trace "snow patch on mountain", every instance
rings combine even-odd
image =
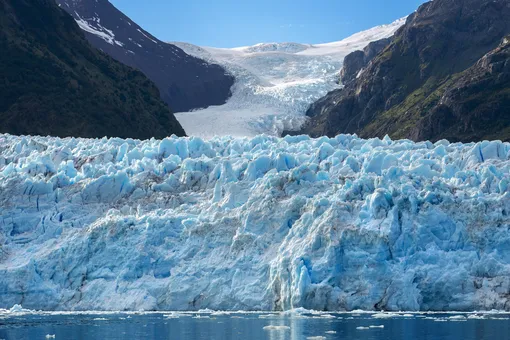
[[[76,15],[75,20],[79,27],[84,31],[93,34],[98,37],[104,40],[108,43],[112,45],[116,44],[117,45],[123,47],[124,45],[123,43],[115,39],[115,34],[110,30],[104,27],[100,23],[100,18],[92,18],[85,20],[79,16],[78,12],[75,12]]]
[[[230,135],[238,137],[252,137],[261,133],[278,136],[285,130],[297,130],[306,121],[305,113],[309,105],[329,92],[339,87],[338,80],[344,57],[355,50],[363,49],[369,42],[392,36],[405,22],[405,17],[390,24],[377,27],[356,34],[341,41],[332,43],[312,45],[293,43],[264,43],[251,46],[228,49],[222,48],[200,47],[187,43],[171,42],[189,54],[223,66],[237,78],[232,90],[233,94],[226,104],[192,112],[177,113],[176,116],[188,134],[205,138],[210,138],[216,135]]]
[[[364,140],[351,135],[314,139],[304,136],[239,138],[225,137],[209,139],[172,137],[162,140],[50,138],[0,135],[0,309],[22,304],[24,308],[54,310],[195,310],[206,308],[221,310],[286,310],[301,307],[318,310],[509,310],[510,272],[510,143],[497,142],[466,143],[393,141],[388,138]]]

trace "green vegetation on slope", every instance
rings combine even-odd
[[[313,136],[327,135],[332,136],[342,133],[356,133],[364,138],[389,136],[393,138],[408,138],[416,141],[446,139],[466,142],[488,139],[510,140],[510,38],[504,38],[510,31],[510,8],[507,0],[435,0],[424,4],[409,17],[405,25],[399,29],[389,44],[367,63],[359,77],[347,83],[344,89],[333,91],[313,104],[306,114],[311,118],[300,133],[307,133]],[[357,68],[351,67],[350,74],[357,74]]]
[[[121,64],[89,45],[74,20],[51,0],[0,0],[0,99],[0,132],[16,134],[92,137],[113,136],[145,139],[151,137],[162,138],[171,134],[184,135],[184,131],[164,102],[160,100],[159,91],[142,73]]]

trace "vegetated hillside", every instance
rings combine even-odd
[[[387,134],[394,138],[409,138],[415,140],[432,140],[469,141],[487,139],[510,140],[510,62],[507,35],[510,31],[510,2],[506,0],[438,0],[424,4],[409,17],[405,25],[392,37],[391,42],[376,55],[366,60],[367,52],[346,58],[348,72],[344,72],[345,88],[331,92],[311,106],[307,113],[310,119],[301,132],[307,133],[313,136],[343,133],[356,133],[363,137],[383,136]]]
[[[158,89],[142,73],[116,61],[91,46],[72,17],[58,7],[53,0],[0,0],[0,91],[0,132],[18,134],[88,137],[118,136],[144,139],[152,137],[160,138],[174,134],[183,136],[185,132],[160,97]]]
[[[76,19],[79,25],[85,32],[87,38],[93,46],[100,49],[117,60],[141,71],[156,84],[160,91],[162,99],[167,103],[174,112],[183,112],[205,107],[224,104],[231,95],[231,88],[235,79],[222,67],[189,55],[176,46],[160,41],[130,19],[107,0],[56,0],[60,6]]]

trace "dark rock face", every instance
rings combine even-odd
[[[506,72],[507,50],[502,40],[510,31],[510,0],[436,0],[423,5],[407,19],[406,23],[395,35],[389,45],[382,49],[365,68],[358,78],[352,80],[341,90],[333,91],[312,105],[307,114],[311,119],[301,132],[314,136],[344,133],[356,133],[362,137],[382,137],[387,134],[394,138],[409,138],[415,140],[436,140],[445,138],[451,141],[470,141],[484,139],[495,139],[510,140],[510,118],[509,101],[510,83]],[[359,66],[364,64],[359,53],[349,72],[351,78]]]
[[[447,138],[465,140],[475,140],[480,138],[510,140],[510,36],[505,38],[499,46],[484,56],[473,66],[456,77],[452,85],[448,86],[440,100],[432,109],[427,119],[419,121],[416,127],[410,131],[410,138],[417,140],[431,139],[438,135]]]
[[[343,84],[348,84],[357,78],[359,72],[363,70],[374,58],[381,51],[390,44],[392,38],[386,38],[370,43],[365,47],[363,51],[356,51],[348,55],[344,58],[344,62],[343,67],[341,71],[340,77]]]
[[[184,131],[161,98],[155,85],[140,72],[118,62],[91,46],[72,17],[58,7],[53,0],[0,0],[0,73],[2,77],[0,84],[0,133],[87,137],[117,137],[146,139],[152,137],[161,138],[174,134],[182,136]]]
[[[167,103],[173,112],[182,112],[205,107],[224,104],[231,94],[230,90],[234,80],[223,68],[218,65],[210,64],[200,59],[190,56],[176,46],[162,42],[144,30],[112,5],[108,0],[56,0],[59,5],[76,19],[85,32],[87,38],[93,46],[103,51],[115,59],[125,64],[141,71],[156,84],[160,91],[162,99]]]

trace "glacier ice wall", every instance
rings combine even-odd
[[[217,138],[206,141],[196,138],[173,138],[144,141],[116,139],[65,139],[0,135],[0,309],[20,304],[26,308],[53,310],[188,310],[205,308],[231,310],[277,310],[301,307],[320,310],[451,310],[510,309],[510,144],[498,142],[460,144],[381,140],[363,140],[353,136],[313,139],[303,136],[281,138],[260,136],[251,139]]]

